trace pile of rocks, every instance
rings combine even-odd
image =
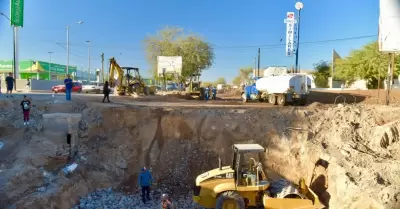
[[[101,209],[105,208],[110,209],[122,209],[120,208],[129,209],[146,209],[161,208],[161,204],[160,200],[159,195],[154,195],[152,200],[144,204],[141,200],[141,194],[128,195],[114,191],[110,188],[106,189],[98,189],[90,194],[86,197],[80,199],[79,204],[71,209]],[[201,209],[202,207],[197,206],[192,200],[191,194],[186,196],[176,197],[172,198],[175,208],[180,208],[191,209],[197,208]]]

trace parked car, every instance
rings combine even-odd
[[[97,94],[102,93],[103,89],[103,83],[95,82],[89,82],[87,83],[83,83],[82,90],[83,92],[88,93],[95,93]]]
[[[173,83],[174,84],[167,84],[166,86],[166,90],[169,91],[173,91],[178,90],[178,86],[177,85]]]
[[[82,91],[82,84],[78,82],[73,82],[72,92],[76,92],[81,93]],[[65,85],[57,85],[52,87],[52,91],[55,93],[61,92],[65,92]]]

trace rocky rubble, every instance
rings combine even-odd
[[[148,209],[161,208],[161,203],[160,199],[161,191],[159,190],[155,192],[156,194],[152,196],[152,200],[148,201],[145,205],[141,200],[141,195],[139,194],[128,195],[121,193],[113,191],[110,187],[106,189],[98,189],[87,196],[80,199],[79,204],[70,209],[134,209]],[[195,209],[203,209],[194,203],[193,203],[191,195],[187,194],[186,196],[177,196],[172,199],[173,203],[176,208]]]

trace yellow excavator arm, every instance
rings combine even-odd
[[[108,61],[110,61],[109,72],[109,84],[111,88],[114,88],[115,86],[115,90],[119,93],[124,91],[123,84],[123,79],[124,73],[123,71],[116,61],[114,57],[113,57]],[[115,78],[116,77],[118,78]]]

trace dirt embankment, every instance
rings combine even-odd
[[[295,182],[301,177],[307,178],[308,182],[313,181],[311,187],[330,208],[396,208],[400,197],[400,192],[399,133],[400,123],[397,119],[400,114],[398,108],[355,106],[334,107],[328,108],[324,106],[303,108],[290,107],[261,109],[205,109],[113,107],[91,104],[48,104],[44,102],[36,107],[38,111],[34,118],[38,125],[25,128],[13,126],[0,126],[14,131],[1,136],[6,145],[0,152],[7,160],[0,160],[3,166],[0,177],[0,193],[2,206],[16,205],[22,208],[69,208],[77,203],[80,197],[97,188],[112,187],[129,193],[137,191],[137,176],[142,165],[151,166],[159,188],[177,196],[187,194],[190,190],[195,176],[206,170],[217,167],[220,156],[224,165],[231,164],[231,145],[235,143],[259,143],[267,148],[267,152],[260,157],[265,167]],[[61,111],[83,113],[77,134],[79,167],[75,174],[68,177],[61,176],[59,169],[66,163],[62,160],[67,148],[64,135],[39,128],[42,121],[40,114]],[[19,140],[25,140],[17,149],[11,146]],[[43,170],[54,174],[50,179],[43,174]],[[315,170],[315,164],[321,160],[329,164],[320,163]]]

